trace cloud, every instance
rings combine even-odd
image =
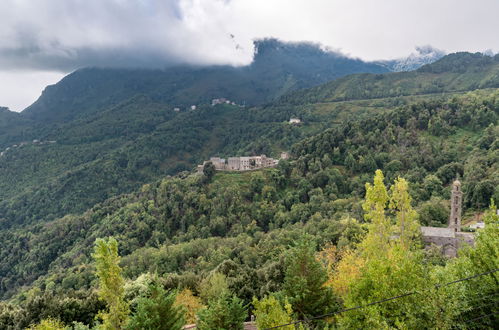
[[[145,66],[155,67],[178,63],[213,64],[244,64],[251,60],[251,47],[244,53],[235,43],[226,26],[220,21],[230,6],[228,2],[216,0],[209,1],[142,0],[144,1],[104,0],[5,0],[0,3],[0,11],[4,16],[0,31],[0,68],[16,68],[47,69],[69,71],[84,66]]]
[[[56,77],[82,67],[92,66],[109,67],[146,67],[159,68],[179,63],[244,65],[251,62],[253,55],[253,40],[269,37],[290,41],[311,41],[365,60],[377,60],[401,58],[413,52],[415,45],[431,45],[446,52],[465,51],[485,51],[495,53],[499,51],[499,21],[496,16],[499,11],[499,0],[382,0],[134,0],[1,0],[0,5],[0,104],[20,109],[42,91],[27,88],[38,88],[28,82],[33,72],[39,72],[38,84],[56,82]],[[17,86],[16,93],[6,95],[5,90],[13,90]],[[18,95],[18,101],[10,103],[13,94]]]
[[[9,70],[7,71],[0,71],[0,106],[7,106],[13,111],[21,111],[31,104],[35,100],[40,96],[42,90],[49,84],[57,83],[64,75],[63,73],[59,72],[32,70],[24,70],[20,71],[16,70]]]
[[[329,0],[75,0],[2,0],[0,4],[2,23],[0,27],[0,69],[24,68],[67,72],[83,66],[128,66],[161,67],[177,63],[242,65],[250,62],[253,54],[252,40],[270,36],[292,41],[314,41],[359,57],[370,60],[402,57],[407,54],[418,44],[430,44],[446,51],[499,49],[499,42],[495,35],[499,28],[499,22],[495,17],[499,9],[499,2],[492,0],[477,0],[473,2],[465,0],[409,0],[405,1],[393,0],[378,1],[372,0],[335,1]]]

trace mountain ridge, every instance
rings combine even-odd
[[[241,67],[219,66],[198,67],[194,66],[178,66],[162,70],[144,69],[112,69],[90,68],[80,69],[63,78],[60,82],[45,89],[40,98],[22,112],[24,116],[41,122],[62,122],[76,118],[87,112],[92,112],[118,103],[135,94],[146,94],[154,100],[175,106],[186,107],[193,104],[208,103],[215,98],[228,98],[240,104],[255,105],[268,102],[292,90],[315,85],[355,72],[387,72],[387,69],[377,64],[349,58],[343,55],[322,50],[318,45],[307,43],[287,43],[274,39],[266,39],[255,42],[255,60],[249,65]]]

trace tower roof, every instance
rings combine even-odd
[[[456,178],[456,179],[453,183],[454,186],[461,186],[461,184],[460,180]]]

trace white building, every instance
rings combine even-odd
[[[302,121],[298,118],[290,118],[289,123],[292,124],[300,124],[301,122]]]

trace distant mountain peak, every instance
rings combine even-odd
[[[395,60],[381,62],[391,71],[395,72],[412,71],[417,69],[424,65],[432,63],[440,59],[446,55],[446,52],[436,48],[430,45],[424,45],[422,46],[416,46],[415,49],[416,51],[411,53],[410,55],[404,58],[400,58]]]
[[[333,57],[339,57],[348,58],[348,56],[338,51],[332,50],[318,43],[307,41],[285,41],[275,38],[265,38],[261,39],[254,40],[254,61],[257,61],[259,57],[262,57],[270,55],[281,55],[285,54],[289,56],[300,56],[304,53],[324,56]]]

